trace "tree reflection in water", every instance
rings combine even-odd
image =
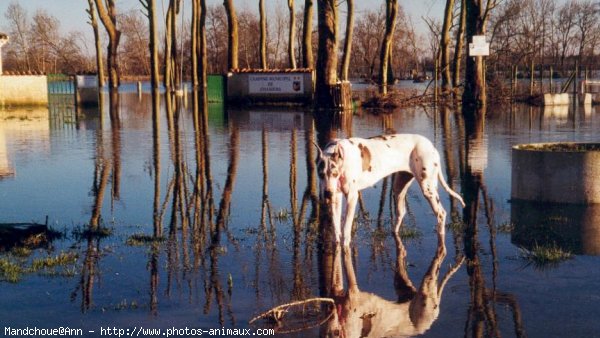
[[[493,222],[493,202],[488,195],[484,180],[484,169],[487,163],[487,146],[485,142],[485,110],[478,109],[466,115],[474,117],[464,120],[465,132],[465,149],[466,156],[464,160],[462,178],[462,191],[466,206],[463,211],[464,233],[464,251],[467,261],[467,271],[469,278],[470,293],[471,299],[465,329],[465,337],[501,337],[496,308],[498,303],[509,307],[513,314],[514,328],[516,337],[526,336],[521,320],[520,309],[514,296],[497,290],[496,285],[496,278],[498,271],[498,261],[496,255],[495,226]],[[482,199],[489,236],[489,244],[492,255],[492,284],[490,288],[485,280],[480,256],[482,249],[479,237],[478,215],[481,205]]]

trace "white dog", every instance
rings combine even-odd
[[[464,206],[462,198],[448,186],[441,172],[439,153],[428,139],[420,135],[411,134],[380,135],[369,139],[356,138],[338,139],[331,142],[322,151],[317,145],[319,156],[317,169],[320,180],[321,196],[328,204],[332,204],[333,220],[337,244],[343,239],[344,246],[349,246],[351,238],[351,230],[359,191],[373,185],[381,179],[394,173],[393,188],[397,205],[397,215],[394,232],[398,232],[403,218],[406,212],[405,198],[409,186],[415,177],[437,218],[437,231],[444,235],[446,212],[441,203],[438,193],[438,179],[446,191]],[[346,197],[346,207],[344,225],[342,229],[342,196]]]

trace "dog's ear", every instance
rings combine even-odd
[[[317,143],[313,140],[312,141],[312,142],[315,146],[317,149],[319,153],[318,155],[320,160],[324,160],[324,155],[322,150]]]
[[[338,159],[343,161],[344,159],[344,150],[341,144],[339,143],[337,143],[335,148],[335,152],[337,155]]]

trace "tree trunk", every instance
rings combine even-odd
[[[260,25],[260,61],[262,69],[268,69],[267,56],[267,48],[266,44],[267,32],[267,26],[264,0],[259,0]]]
[[[295,35],[295,23],[294,4],[294,0],[288,0],[288,6],[290,18],[289,19],[288,52],[288,60],[289,68],[293,69],[297,68],[296,63],[295,51],[294,47]]]
[[[440,41],[441,57],[441,61],[440,68],[442,72],[442,89],[444,93],[450,91],[451,80],[450,67],[450,56],[449,52],[450,36],[450,29],[452,25],[453,17],[454,4],[454,0],[447,0],[446,3],[444,18]]]
[[[390,51],[392,44],[398,7],[398,0],[386,0],[386,26],[380,54],[380,65],[379,78],[380,92],[383,96],[387,94],[388,74]]]
[[[317,79],[316,84],[316,99],[318,107],[325,109],[332,109],[334,104],[333,88],[337,82],[337,17],[336,0],[318,0],[318,26],[319,38],[316,74]]]
[[[201,91],[201,96],[203,104],[203,108],[207,102],[207,74],[208,70],[207,53],[206,23],[206,17],[207,11],[206,0],[200,0],[200,5],[199,9],[200,13],[198,26],[199,38],[199,47],[200,51],[199,60],[199,79]],[[203,109],[204,112],[207,109]]]
[[[228,70],[238,69],[238,37],[239,39],[238,30],[238,23],[236,14],[233,2],[233,0],[224,0],[224,6],[226,11],[228,22]]]
[[[167,90],[168,93],[172,87],[173,76],[173,72],[171,59],[172,51],[172,42],[171,38],[172,32],[171,33],[172,25],[173,15],[170,4],[166,14],[165,33],[165,41],[164,64],[164,69],[163,82],[164,86]]]
[[[480,55],[475,57],[467,57],[466,66],[465,85],[463,95],[463,105],[485,107],[486,101],[486,89],[484,83],[483,64],[483,60]],[[484,33],[484,19],[481,15],[482,11],[482,0],[466,0],[466,35],[467,43],[472,41],[473,35],[480,35]]]
[[[106,0],[108,8],[104,6],[104,0],[95,0],[97,10],[100,18],[108,34],[109,40],[107,51],[108,51],[107,59],[109,76],[109,85],[110,89],[117,89],[120,83],[120,71],[118,61],[118,47],[120,40],[121,32],[117,29],[116,22],[116,11],[115,0]]]
[[[159,87],[159,70],[158,47],[158,33],[156,19],[156,11],[155,0],[147,0],[143,1],[140,1],[146,10],[146,15],[149,21],[149,30],[150,34],[149,45],[150,53],[151,61],[150,59],[151,68],[150,72],[151,76],[151,83],[153,91],[157,91]]]
[[[198,27],[199,21],[199,6],[200,8],[199,0],[192,0],[192,7],[191,30],[191,43],[190,50],[192,66],[192,83],[194,90],[198,87],[199,82],[198,77],[199,70],[198,69],[198,57],[199,53],[198,40],[199,31]]]
[[[346,0],[348,12],[347,16],[346,25],[346,35],[344,44],[344,48],[342,68],[342,80],[348,81],[349,77],[349,68],[351,51],[353,35],[354,8],[354,0]]]
[[[96,15],[96,11],[93,0],[88,0],[89,9],[87,11],[89,15],[90,19],[90,23],[93,29],[95,41],[96,56],[96,60],[98,80],[98,85],[101,89],[105,84],[105,77],[103,61],[103,56],[101,44],[101,40]]]
[[[454,89],[458,88],[460,80],[460,73],[464,43],[464,39],[466,22],[466,0],[461,0],[461,10],[459,27],[457,33],[456,40],[456,44],[454,58],[454,67],[453,82],[452,84]]]
[[[303,23],[303,44],[302,53],[303,63],[303,67],[311,69],[315,68],[314,67],[314,59],[312,45],[312,30],[313,8],[313,0],[305,0],[304,16]]]
[[[166,25],[165,56],[165,72],[164,79],[165,87],[175,89],[181,87],[181,72],[180,70],[181,64],[177,62],[177,56],[178,52],[177,47],[177,16],[180,10],[181,2],[180,0],[170,0],[167,12]]]

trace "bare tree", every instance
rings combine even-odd
[[[88,13],[90,19],[89,23],[92,27],[94,33],[96,56],[96,65],[98,77],[98,86],[102,88],[105,84],[105,76],[104,69],[102,48],[101,41],[94,2],[93,0],[88,0],[88,4],[89,8],[85,11]]]
[[[349,78],[348,74],[351,55],[352,43],[353,38],[354,20],[354,0],[346,0],[347,6],[346,34],[345,38],[344,47],[342,66],[342,80],[348,80]]]
[[[450,30],[452,25],[454,8],[454,0],[446,0],[446,5],[444,13],[444,19],[442,27],[442,32],[440,42],[441,60],[440,67],[442,74],[442,90],[446,92],[450,91],[451,80],[450,57]]]
[[[294,4],[294,0],[288,0],[289,20],[289,24],[288,47],[288,60],[289,68],[296,69],[296,61],[294,44],[295,40],[295,23]]]
[[[150,44],[149,37],[150,33],[147,25],[144,21],[140,12],[136,11],[131,11],[120,16],[122,36],[122,49],[120,63],[124,69],[121,70],[127,74],[146,75],[150,75],[151,71],[149,45]]]
[[[304,9],[303,32],[302,56],[303,62],[303,67],[312,69],[314,66],[314,61],[312,45],[312,34],[313,4],[313,0],[305,0]]]
[[[266,41],[267,37],[267,26],[264,0],[259,0],[260,32],[260,63],[262,69],[268,69],[267,54],[267,45]]]
[[[386,27],[380,54],[380,69],[379,76],[380,94],[387,95],[388,73],[393,37],[398,9],[398,0],[386,0]]]
[[[178,89],[181,85],[182,81],[181,74],[181,63],[177,61],[178,54],[177,25],[177,16],[179,15],[181,8],[181,0],[170,0],[166,16],[165,61],[164,59],[165,65],[164,84],[166,88]]]
[[[600,6],[599,2],[588,0],[576,2],[575,27],[577,28],[578,52],[578,59],[580,64],[582,64],[589,44],[598,38],[599,30],[598,16],[600,13]]]
[[[233,4],[233,0],[224,0],[224,6],[226,11],[228,23],[228,70],[238,69],[238,23],[235,9]]]
[[[486,90],[484,80],[484,71],[483,60],[481,56],[467,57],[466,68],[465,87],[462,100],[464,107],[481,107],[484,109],[478,110],[469,109],[463,111],[468,114],[478,111],[485,111],[485,107],[487,99]],[[481,35],[485,33],[486,23],[490,12],[496,5],[496,0],[487,0],[486,5],[483,0],[467,0],[466,5],[466,36],[467,42],[471,42],[474,35]]]
[[[454,67],[453,80],[452,85],[455,90],[459,86],[462,58],[463,51],[465,30],[466,20],[466,0],[461,0],[460,11],[460,17],[459,26],[456,33],[456,41],[454,57]]]
[[[8,7],[4,15],[7,20],[9,29],[8,33],[11,38],[11,42],[8,46],[7,50],[7,54],[10,54],[12,48],[15,52],[24,62],[19,62],[19,66],[20,70],[24,70],[31,71],[31,58],[29,41],[30,29],[30,24],[27,12],[18,2],[11,2]]]
[[[120,71],[118,61],[118,46],[120,41],[121,33],[117,28],[117,16],[115,0],[95,0],[97,10],[100,18],[107,32],[109,39],[107,50],[107,63],[109,75],[109,86],[112,90],[118,88],[120,81]]]
[[[154,92],[158,91],[159,85],[159,70],[158,47],[158,30],[156,18],[156,9],[155,0],[140,0],[140,2],[146,10],[145,14],[148,19],[149,33],[149,48],[150,56],[151,78],[151,82],[152,88]]]
[[[318,0],[318,20],[319,42],[317,62],[316,100],[319,107],[326,109],[333,108],[334,99],[332,90],[338,80],[337,71],[337,9],[335,0]]]

